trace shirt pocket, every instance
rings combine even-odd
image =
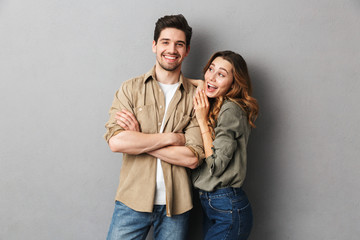
[[[146,133],[157,133],[156,118],[155,104],[150,104],[152,105],[145,105],[134,108],[134,110],[135,116],[140,126],[141,132]]]
[[[184,128],[189,124],[192,118],[190,116],[183,113],[176,113],[175,115],[173,127],[173,132],[182,133],[184,132]]]

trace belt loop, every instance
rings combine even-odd
[[[209,197],[208,192],[206,191],[201,191],[200,189],[199,194],[199,195],[205,197],[207,200]]]

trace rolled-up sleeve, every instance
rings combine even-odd
[[[217,125],[214,130],[215,132],[215,139],[213,142],[213,154],[205,160],[210,170],[211,175],[218,177],[222,175],[229,163],[232,159],[234,153],[238,147],[237,144],[237,139],[243,134],[244,124],[247,120],[246,116],[240,111],[233,108],[226,108],[219,113]]]
[[[189,148],[194,154],[198,159],[199,163],[197,164],[200,165],[203,161],[205,157],[203,145],[200,128],[197,121],[194,112],[189,123],[185,129],[184,130],[186,141],[185,146]]]
[[[117,124],[115,119],[116,113],[117,112],[121,111],[122,109],[126,109],[131,112],[133,113],[133,107],[131,99],[131,91],[129,84],[131,83],[128,81],[123,83],[121,87],[116,93],[113,100],[112,105],[109,111],[109,119],[105,126],[107,130],[104,136],[105,140],[108,142],[111,137],[115,135],[124,130],[124,129]]]

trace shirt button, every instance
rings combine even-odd
[[[164,106],[160,105],[160,109]]]
[[[159,121],[158,123],[159,127],[161,124]]]
[[[142,111],[142,108],[139,108],[139,111]]]

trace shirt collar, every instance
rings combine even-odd
[[[180,73],[179,81],[179,85],[183,87],[186,92],[189,93],[190,87],[189,85],[190,83],[187,78],[184,77],[182,73]],[[149,79],[153,79],[156,80],[155,73],[155,66],[153,66],[151,70],[146,73],[144,77],[144,83],[146,83]]]

